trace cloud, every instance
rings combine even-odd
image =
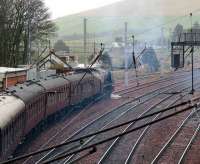
[[[45,3],[50,10],[51,14],[52,14],[52,18],[56,18],[72,14],[87,10],[100,7],[106,5],[120,1],[121,0],[83,0],[85,1],[79,0],[44,0]]]

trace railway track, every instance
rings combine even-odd
[[[148,81],[155,81],[155,79],[157,79],[161,77],[161,74],[159,73],[155,73],[147,75],[142,75],[138,76],[138,78],[133,77],[135,78],[129,78],[128,82],[130,85],[130,82],[132,86],[135,85],[136,87],[138,80],[140,83],[141,84],[142,84],[146,82],[146,81],[148,77]],[[117,87],[118,87],[122,85],[123,87],[124,83],[124,80],[120,80],[118,81],[114,84],[116,88]]]
[[[99,149],[103,149],[105,152],[101,157],[98,162],[99,164],[104,163],[112,163],[120,162],[121,159],[121,163],[128,163],[130,155],[127,159],[123,161],[122,158],[123,160],[122,154],[124,154],[124,151],[128,149],[129,145],[127,145],[128,142],[131,146],[130,141],[135,141],[135,143],[132,149],[132,153],[133,152],[143,135],[145,134],[149,127],[148,127],[143,130],[136,132],[136,134],[130,134],[126,136],[118,138],[112,142],[106,144],[100,148],[97,148],[99,152]],[[154,112],[158,110],[158,106],[159,104],[159,108],[164,108],[164,107],[173,105],[181,99],[179,96],[175,96],[169,95],[171,96],[166,96],[160,99],[157,99],[157,102],[156,102],[150,106],[145,108],[145,109],[141,114],[137,113],[138,118],[139,118],[150,112]],[[116,129],[116,130],[106,134],[107,135],[98,136],[98,140],[97,140],[89,144],[93,144],[99,140],[102,140],[111,136],[114,134],[118,134],[120,130],[121,133],[131,129],[135,125],[139,126],[140,125],[148,122],[154,120],[160,116],[162,114],[158,114],[153,118],[149,118],[139,122],[135,123],[135,122],[121,129]],[[130,120],[130,116],[136,115],[136,113],[131,111],[123,118],[121,118],[121,122],[119,119],[116,123],[116,125],[119,121],[121,123],[127,120]],[[81,156],[80,154],[80,156],[76,158],[73,161],[73,156],[71,156],[72,161],[70,162],[70,158],[68,158],[65,162],[63,161],[59,163],[63,163],[74,163],[78,161]],[[82,161],[79,163],[87,163],[92,160],[90,158],[89,160]],[[101,153],[97,152],[99,153],[95,153],[95,157],[97,161],[99,156],[100,155],[97,155]],[[110,147],[105,150],[105,147],[109,147],[108,146]],[[139,138],[135,136],[139,135]],[[136,142],[135,139],[138,138]],[[84,156],[84,153],[81,154]],[[125,140],[123,139],[126,138]]]
[[[178,116],[168,119],[158,124],[151,127],[142,139],[138,147],[134,152],[128,162],[129,163],[153,163],[151,164],[158,163],[183,163],[185,157],[196,137],[200,128],[198,115],[199,111],[200,110],[196,111],[189,112],[189,111],[178,115]],[[156,140],[153,138],[156,137]]]
[[[184,77],[188,75],[186,74],[190,74],[187,72],[183,72],[183,74],[179,74],[168,77],[164,77],[164,76],[155,81],[155,80],[149,82],[145,82],[141,84],[138,86],[132,85],[128,85],[130,86],[124,89],[120,89],[116,91],[112,92],[115,94],[121,94],[126,93],[127,90],[131,92],[132,91],[136,89],[137,90],[142,89],[146,87],[149,87],[151,85],[160,84],[158,83],[164,82],[168,80],[173,80],[177,78],[186,78]]]
[[[161,163],[164,161],[168,163],[176,163],[180,164],[182,163],[185,156],[191,145],[191,144],[194,140],[195,139],[200,128],[200,119],[198,115],[200,109],[196,109],[195,111],[191,111],[189,115],[185,118],[181,124],[170,138],[162,148],[156,156],[151,163],[153,164],[156,163]]]
[[[139,146],[144,144],[145,140],[145,135],[147,135],[149,129],[150,131],[150,126],[147,126],[143,131],[141,134],[138,138],[127,158],[125,163],[127,163],[125,164],[139,162],[143,163],[147,163],[147,160],[147,159],[143,161],[143,159],[137,160],[136,157],[139,153],[141,156],[142,153],[143,158],[148,158],[146,154],[145,156],[142,152],[138,153],[137,151],[136,151]],[[194,112],[188,113],[190,112],[187,112],[182,115],[176,116],[178,120],[186,119],[182,122],[184,123],[188,120],[193,113]],[[163,160],[162,162],[161,162],[162,161],[157,161],[160,156],[159,154],[158,157],[154,158],[156,160],[154,161],[153,159],[152,163],[158,163],[163,162],[166,163],[178,163],[174,161]],[[153,120],[157,119],[163,114],[160,114],[156,116]],[[154,144],[153,147],[157,146],[155,144],[154,142],[151,144]],[[149,164],[151,162],[149,161],[148,161]],[[169,158],[172,156],[168,156]],[[178,110],[173,111],[175,112]],[[171,142],[173,142],[172,139]],[[170,149],[169,149],[170,151],[172,150]],[[148,160],[150,160],[149,158]],[[166,113],[165,114],[166,116]],[[158,135],[159,137],[159,134]],[[150,156],[149,157],[150,159]]]
[[[54,138],[56,141],[56,137],[60,136],[62,133],[64,131],[72,126],[73,122],[75,122],[80,119],[81,115],[83,115],[83,113],[87,113],[87,110],[93,107],[94,104],[97,104],[101,102],[98,100],[104,100],[104,98],[106,102],[104,103],[107,103],[107,96],[108,95],[104,94],[96,98],[91,102],[85,106],[83,111],[79,106],[80,105],[72,107],[72,109],[67,109],[67,114],[66,112],[67,118],[65,117],[55,125],[54,124],[55,128],[54,126],[44,137],[45,138],[47,138],[48,134],[51,134],[52,136],[46,140],[45,141],[45,142],[41,144],[39,148],[40,150],[47,147],[50,142],[53,142],[54,144]],[[37,149],[38,151],[38,148],[34,149],[28,151],[30,152],[35,151]],[[31,157],[24,161],[25,162],[31,160]],[[23,161],[20,161],[20,163],[23,163]],[[76,111],[75,112],[75,113],[72,112]],[[71,114],[72,116],[69,115]],[[26,152],[27,154],[27,151]]]
[[[53,153],[52,152],[54,151],[51,152],[47,155],[46,155],[38,161],[38,163],[46,159],[51,156],[54,156],[52,155]],[[156,95],[155,94],[155,92],[154,94],[152,93],[154,92],[151,92],[154,96],[152,97],[147,98],[147,100],[146,101],[154,97]],[[93,128],[90,128],[92,129],[86,132],[85,133],[86,135],[88,132],[92,132],[92,130]],[[72,139],[72,136],[70,137],[66,140],[64,141],[70,140],[68,139]],[[166,86],[165,88],[166,88],[172,85],[171,83],[170,85]],[[159,89],[157,90],[160,90],[164,89],[164,87]],[[144,95],[142,95],[142,97],[147,96],[146,94]],[[156,94],[161,94],[159,95],[163,94],[160,92]],[[85,126],[83,129],[79,131],[79,132],[86,128]],[[85,134],[83,133],[81,133],[81,135],[80,136]],[[80,134],[80,133],[76,132],[78,133],[75,134]],[[120,113],[116,114],[119,115],[119,114]],[[116,117],[116,115],[113,116]],[[179,83],[181,82],[176,82]],[[175,85],[174,83],[173,85]],[[144,99],[143,101],[145,101]],[[132,103],[131,105],[133,105]],[[166,90],[165,91],[166,93]],[[102,123],[102,120],[101,121]]]
[[[117,161],[117,156],[122,153],[124,154],[124,149],[129,149],[130,153],[123,156],[127,156],[126,159],[127,160],[122,161],[127,164],[128,163],[129,163],[131,157],[141,140],[148,130],[150,126],[147,126],[146,128],[139,131],[135,132],[135,134],[130,134],[130,135],[118,138],[112,142],[111,146],[109,147],[101,158],[98,163],[100,164],[105,163],[109,163],[109,161],[113,161],[113,159],[116,159]],[[158,110],[158,106],[159,104],[159,108],[163,108],[172,106],[173,105],[181,99],[179,96],[168,96],[163,99],[158,101],[156,104],[150,107],[145,111],[141,114],[140,114],[138,118],[139,118],[147,114],[151,111],[152,112]],[[138,126],[155,120],[161,116],[162,114],[160,113],[155,116],[151,118],[145,119],[137,123],[134,122],[127,126],[123,131],[124,132],[125,132],[133,128],[137,125]],[[135,138],[131,141],[133,142],[130,142],[131,138]],[[126,144],[124,143],[128,143],[131,145],[129,146]]]
[[[138,78],[129,78],[129,81],[128,82],[133,84],[137,84],[137,81],[140,80],[142,81],[139,81],[140,83],[144,81],[145,83],[146,79],[155,81],[155,79],[157,80],[164,77],[165,75],[165,77],[167,76],[171,76],[172,74],[175,75],[179,75],[186,72],[191,72],[187,70],[181,70],[179,71],[171,72],[167,72],[162,74],[159,72],[150,74],[140,75],[139,74]],[[124,85],[124,80],[117,80],[119,81],[115,82],[115,86]],[[197,68],[196,70],[198,70]]]
[[[134,75],[131,75],[135,77],[131,78],[129,78],[129,83],[137,84],[138,79],[139,80],[143,80],[142,82],[144,81],[145,82],[148,77],[148,81],[151,80],[155,81],[155,79],[158,80],[158,78],[162,78],[164,76],[162,75],[167,76],[172,74],[172,72],[167,72],[163,74],[159,73],[161,72],[156,72],[154,73],[146,74],[142,75],[138,75],[138,77],[137,79]],[[174,75],[186,72],[189,72],[186,70],[179,70],[181,71],[177,71],[173,72]],[[115,87],[116,86],[124,84],[124,80],[117,80],[119,81],[115,83]],[[141,84],[141,81],[140,82]]]
[[[193,133],[193,136],[191,137],[189,142],[187,146],[183,152],[181,157],[179,161],[181,163],[191,163],[191,160],[193,164],[199,164],[200,159],[199,154],[199,150],[200,150],[199,146],[200,140],[200,135],[199,130],[200,132],[199,125],[196,129],[195,133]],[[192,131],[194,132],[194,130]]]
[[[70,127],[71,130],[72,126],[74,126],[72,127],[76,126],[75,122],[73,122],[73,120],[76,121],[76,124],[78,120],[79,122],[79,115],[76,117],[77,118],[70,121],[69,120],[66,124],[70,124],[67,126]],[[45,142],[48,140],[45,140],[44,145],[48,146],[51,146],[55,144],[58,144],[58,142],[57,142],[59,139],[56,140],[55,138],[56,142],[54,142],[49,145],[48,145],[48,141],[46,145]],[[173,76],[173,78],[178,80],[178,78],[180,76],[176,75],[178,76]],[[82,126],[87,122],[85,120],[81,126],[77,126],[78,128]],[[64,134],[68,136],[73,133],[68,133],[68,135],[66,133]],[[61,128],[62,129],[62,126],[65,125],[65,123],[64,123],[60,126]],[[95,112],[104,111],[100,108],[101,110],[98,111],[98,110]],[[60,138],[60,136],[62,134],[59,133],[57,133]],[[30,161],[29,159],[27,163],[31,163],[31,159]],[[80,115],[80,120],[83,120],[83,116],[82,119]],[[185,75],[186,76],[189,74],[186,72]],[[81,113],[87,113],[87,111],[83,112]],[[65,131],[67,131],[65,130],[70,128],[67,128],[65,129],[63,129]],[[37,149],[33,149],[33,151],[35,150]],[[178,83],[178,82],[177,80],[177,85]],[[77,127],[76,130],[78,130]],[[131,89],[126,89],[129,90]],[[136,98],[138,97],[137,95]],[[57,132],[57,127],[56,130]],[[116,99],[115,101],[117,101]],[[96,109],[95,107],[94,109]],[[71,127],[70,125],[71,123]]]

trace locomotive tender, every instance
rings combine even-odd
[[[103,93],[104,87],[108,85],[111,81],[112,77],[110,72],[103,70],[99,70],[93,69],[88,72],[85,77],[80,81],[84,74],[83,72],[67,76],[54,76],[39,80],[40,81],[28,81],[22,84],[18,84],[15,86],[8,88],[5,92],[0,95],[0,161],[8,158],[16,148],[17,146],[28,133],[42,121],[46,120],[48,117],[64,108],[81,102],[89,98],[99,94]]]

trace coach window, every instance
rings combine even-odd
[[[28,118],[30,118],[31,112],[31,104],[29,105],[28,114]]]
[[[61,100],[65,99],[64,98],[64,94],[63,94],[65,91],[65,87],[63,87],[63,89],[60,94]]]
[[[56,103],[55,102],[55,95],[53,94],[51,94],[52,100],[52,104]]]
[[[41,109],[42,97],[40,97],[38,105],[39,111],[40,113],[41,111]]]
[[[59,94],[60,98],[60,102],[62,99],[62,93],[64,92],[64,88],[62,87]]]
[[[59,101],[63,100],[62,99],[62,94],[61,93],[63,92],[63,88],[59,89],[59,94],[58,92],[59,97]]]
[[[56,89],[57,93],[55,95],[56,99],[55,103],[60,101],[60,88],[58,88]]]
[[[57,100],[58,102],[58,95],[59,94],[55,93],[53,94],[52,94],[54,102],[53,100],[54,105],[56,102]]]
[[[31,103],[30,108],[30,113],[29,118],[32,118],[33,117],[32,113],[33,115],[33,103]]]
[[[31,112],[32,110],[32,115],[34,118],[37,112],[36,110],[35,112],[35,103],[36,103],[35,101],[32,105]]]
[[[55,104],[58,100],[59,103],[60,99],[60,89],[59,87],[56,91],[58,92],[54,95],[56,95],[56,99]]]
[[[50,105],[51,101],[50,93],[46,94],[48,95],[47,97],[48,107]]]
[[[29,104],[28,109],[28,120],[30,118],[30,114],[31,104]]]
[[[11,137],[10,142],[11,146],[12,144],[15,139],[13,135],[14,134],[13,129],[14,131],[13,127],[14,121],[12,121],[10,125],[10,139]],[[17,127],[17,129],[18,129],[18,128]]]
[[[79,95],[80,91],[80,86],[83,84],[79,84],[77,88],[77,95]]]
[[[61,95],[62,100],[64,100],[65,99],[66,87],[65,85],[63,88],[63,92],[62,90]]]
[[[72,95],[76,95],[76,93],[75,88],[76,90],[75,85],[73,85],[72,88]]]
[[[42,109],[43,97],[41,97],[40,100],[40,111],[41,113]]]
[[[40,110],[40,96],[37,101],[36,106],[37,114],[39,114]]]
[[[37,111],[36,114],[39,114],[39,109],[40,111],[39,104],[40,106],[39,102],[40,104],[39,98],[38,98],[35,105],[35,110]]]
[[[76,84],[74,84],[72,92],[73,92],[73,95],[76,95],[76,86],[75,88]]]
[[[38,107],[39,103],[38,105],[39,101],[37,99],[36,102],[34,104],[34,108],[33,113],[34,112],[35,114],[36,118],[39,112],[39,108]],[[34,111],[36,111],[35,113]]]
[[[47,106],[51,105],[50,104],[50,93],[47,93],[47,97],[46,95],[47,99]]]
[[[32,101],[31,106],[30,111],[31,109],[30,114],[30,119],[33,115],[34,118],[33,114],[34,114],[33,106],[34,108],[33,103]]]
[[[52,101],[54,105],[56,101],[56,94],[52,94],[52,97],[53,101]]]
[[[9,134],[10,130],[9,131],[10,127],[9,125],[7,128],[7,150],[9,148],[10,142],[9,144],[10,140],[10,132]]]
[[[39,115],[40,111],[40,96],[38,99],[36,108],[38,112],[37,112]]]
[[[8,124],[7,131],[7,148],[9,148],[10,142],[10,132],[9,134],[10,130],[10,126]]]
[[[10,140],[9,142],[10,138],[10,129],[9,131],[10,127],[11,126],[8,126],[7,131],[7,150],[9,148],[10,142],[9,144]]]
[[[40,112],[40,96],[37,101],[36,108],[38,115]]]
[[[70,87],[68,86],[67,85],[66,90],[65,96],[67,99],[67,95],[68,96],[70,91]]]
[[[2,145],[3,147],[2,142],[2,133],[0,128],[0,157],[2,154]]]
[[[8,147],[10,147],[11,141],[12,140],[11,137],[11,126],[9,124],[8,129]]]
[[[65,85],[61,94],[61,97],[63,101],[65,99],[66,87]]]
[[[2,154],[5,149],[5,131],[3,129],[1,132],[1,141],[2,145],[1,148],[2,146],[1,150],[2,148],[1,152]]]
[[[22,114],[20,114],[19,117],[19,126],[21,130],[22,128]]]
[[[39,106],[40,104],[38,103],[40,103],[39,99],[38,99],[35,104],[35,110],[37,111],[36,114],[39,114],[40,109]],[[37,118],[37,115],[36,116]]]
[[[58,92],[55,94],[56,99],[55,102],[55,103],[60,101],[60,89],[55,90]]]
[[[64,89],[62,93],[61,92],[62,98],[63,101],[65,99],[66,87],[67,86],[64,86]]]
[[[18,135],[18,134],[20,130],[18,129],[21,129],[19,125],[20,125],[20,119],[19,121],[20,118],[20,114],[19,117],[18,115],[14,121],[12,121],[11,126],[11,132],[12,142],[15,140]],[[15,130],[16,128],[16,132]]]
[[[4,131],[4,140],[5,138],[4,143],[4,149],[6,152],[7,148],[7,127]]]
[[[39,99],[37,99],[34,106],[34,110],[36,111],[35,114],[37,116],[39,112]]]
[[[50,93],[48,93],[48,105],[51,105],[52,101],[52,97]]]
[[[22,114],[20,114],[18,120],[19,118],[19,126],[21,130],[22,128],[22,123],[21,125],[22,121]]]
[[[80,87],[80,93],[84,91],[84,88],[82,84]]]
[[[5,130],[5,136],[4,134],[5,140],[5,151],[7,151],[7,143],[8,139],[7,136],[8,138],[7,133],[7,126]]]

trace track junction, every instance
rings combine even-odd
[[[194,95],[189,94],[191,87],[191,72],[187,71],[180,71],[163,75],[157,74],[138,78],[139,82],[139,86],[136,85],[137,83],[136,79],[130,80],[128,88],[123,86],[123,81],[116,82],[113,94],[118,95],[118,99],[109,99],[105,98],[100,101],[89,104],[82,110],[78,110],[75,114],[71,114],[61,122],[47,129],[40,135],[32,141],[31,145],[26,144],[22,146],[22,151],[17,154],[19,155],[43,149],[68,142],[69,144],[26,158],[18,162],[21,163],[85,163],[89,164],[98,163],[98,164],[105,163],[173,163],[199,163],[200,159],[198,153],[200,149],[199,142],[200,116],[199,108],[195,108],[168,118],[155,124],[149,125],[147,124],[184,109],[187,105],[174,108],[140,120],[140,118],[166,108],[173,106],[200,96],[200,86],[199,82],[200,78],[200,70],[196,69],[194,73],[195,77],[195,91]],[[79,140],[79,138],[100,131],[113,127],[133,119],[139,119],[123,126]],[[92,146],[97,143],[121,134],[138,127],[145,125],[145,127],[133,132],[113,139],[96,146]],[[80,149],[84,150],[77,153],[73,153]],[[78,142],[69,142],[76,139]],[[92,147],[86,150],[85,147]]]

